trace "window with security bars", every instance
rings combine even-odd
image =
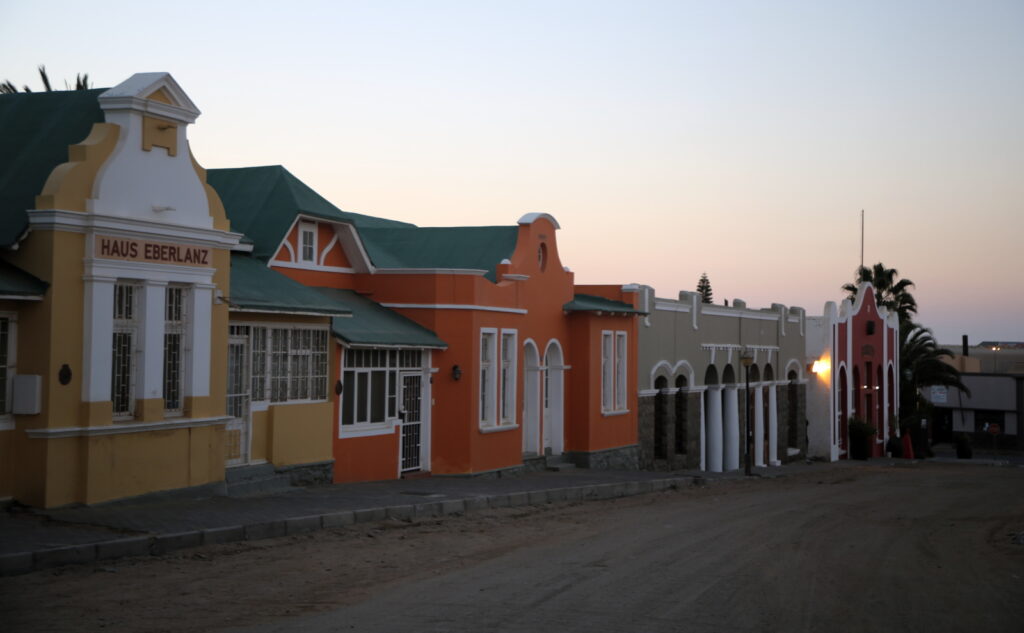
[[[261,402],[267,400],[267,373],[268,351],[268,330],[264,327],[251,327],[250,352],[252,361],[251,376],[251,397],[253,401]]]
[[[15,363],[13,327],[14,323],[11,317],[0,317],[0,415],[10,414],[12,378],[15,373]]]
[[[481,426],[492,426],[495,422],[495,409],[494,411],[496,384],[495,364],[496,348],[496,331],[482,331],[480,342],[480,369],[479,376],[480,412],[479,417]]]
[[[164,408],[167,413],[181,413],[183,408],[184,360],[184,341],[186,330],[186,311],[187,289],[180,286],[167,286],[165,293],[164,360],[163,377],[163,390]]]
[[[500,414],[499,418],[501,424],[515,424],[516,365],[517,355],[516,332],[501,331],[501,364],[500,387]]]
[[[420,369],[422,365],[422,352],[417,350],[349,349],[345,351],[341,408],[342,408],[342,426],[383,423],[398,417],[399,369]]]
[[[328,354],[330,348],[327,330],[304,328],[271,328],[251,326],[249,336],[251,363],[251,395],[254,402],[314,401],[327,399],[329,371]]]
[[[288,356],[288,342],[290,330],[275,328],[271,332],[270,373],[270,398],[272,402],[283,402],[288,400],[288,373],[289,369]]]
[[[114,417],[129,417],[133,415],[135,406],[134,387],[135,361],[134,357],[139,330],[138,319],[138,302],[141,288],[133,284],[116,283],[114,289],[111,399]]]

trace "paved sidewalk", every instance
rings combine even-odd
[[[430,516],[456,515],[491,508],[615,498],[692,485],[696,479],[708,481],[744,478],[742,470],[728,473],[621,471],[578,470],[541,472],[503,478],[463,477],[434,477],[292,489],[282,492],[251,497],[149,498],[88,506],[77,506],[47,510],[14,508],[0,515],[0,575],[16,574],[64,564],[84,563],[130,556],[157,555],[179,549],[210,544],[277,537],[366,522]],[[834,468],[836,464],[798,462],[779,467],[755,469],[760,477],[776,477],[812,469]]]

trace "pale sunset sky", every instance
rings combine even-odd
[[[280,1],[143,3],[0,0],[0,78],[42,89],[35,66],[45,64],[55,85],[86,71],[96,87],[111,87],[136,72],[169,71],[203,112],[191,131],[193,153],[206,168],[281,164],[342,209],[430,225],[509,225],[526,212],[549,212],[560,221],[559,252],[580,283],[646,283],[666,298],[694,288],[701,273],[708,272],[717,302],[742,298],[755,309],[778,301],[820,315],[825,301],[841,299],[860,258],[860,209],[866,210],[865,264],[881,261],[915,282],[921,322],[933,328],[941,343],[1024,338],[1024,0],[736,2],[542,2]]]

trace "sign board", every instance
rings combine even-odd
[[[99,258],[165,264],[208,267],[212,265],[212,256],[210,248],[198,246],[98,235],[95,238],[94,256]]]
[[[946,386],[931,386],[930,388],[931,392],[930,399],[933,404],[946,404],[948,399],[948,390]]]

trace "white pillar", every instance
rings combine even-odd
[[[214,285],[197,284],[191,287],[190,320],[186,354],[188,372],[186,376],[186,384],[185,395],[193,397],[204,397],[210,395],[211,353],[226,354],[227,349],[211,350],[211,340],[213,295]]]
[[[707,463],[707,470],[711,472],[722,472],[723,468],[722,458],[723,452],[722,448],[723,440],[722,397],[722,389],[717,387],[709,387],[706,392],[707,398],[707,453],[706,457]]]
[[[770,466],[779,466],[781,463],[778,457],[778,431],[777,408],[777,385],[770,385],[768,388],[768,420],[769,438],[768,457]]]
[[[702,392],[700,400],[701,407],[700,416],[700,439],[699,443],[700,447],[700,470],[705,472],[708,468],[707,463],[706,445],[708,436],[707,427],[706,409],[705,402],[706,398]]]
[[[139,340],[140,344],[136,349],[136,357],[138,370],[136,399],[147,399],[163,398],[163,373],[165,320],[166,282],[146,280],[142,288],[142,296],[139,302],[141,317],[139,321],[141,330]]]
[[[764,426],[765,422],[763,413],[764,407],[763,388],[760,386],[756,386],[753,392],[753,415],[754,437],[754,466],[765,466],[764,453]]]
[[[723,467],[725,471],[735,470],[739,468],[740,432],[738,405],[738,391],[735,385],[724,388],[723,404],[724,436]]]
[[[79,374],[82,380],[82,400],[86,402],[98,402],[107,401],[111,398],[114,292],[115,279],[111,277],[86,276],[84,280],[84,312],[83,316],[84,342],[83,366]]]

